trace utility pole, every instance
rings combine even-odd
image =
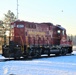
[[[19,7],[18,2],[18,0],[17,1],[17,20],[18,18],[18,13],[19,15],[18,10],[18,5]]]

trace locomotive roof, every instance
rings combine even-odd
[[[47,23],[49,22],[45,23],[40,23],[42,24],[46,24],[50,26],[54,26],[53,23]]]
[[[53,23],[47,22],[40,23],[34,22],[25,21],[21,20],[23,21],[18,20],[13,23],[19,22],[22,23],[33,23],[39,25],[43,24],[41,25],[47,24],[45,25],[53,26],[57,27],[62,30],[67,30],[60,25],[54,25]]]
[[[52,25],[53,27],[53,23],[48,23],[50,22],[44,23],[46,22],[41,23],[33,22],[25,21],[21,20],[23,21],[18,20],[13,23],[17,22],[21,22],[24,23],[22,22],[32,23],[41,24],[45,24]]]
[[[61,25],[57,25],[55,26],[62,30],[67,30],[61,26]]]

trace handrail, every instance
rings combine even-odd
[[[22,51],[24,51],[24,44],[23,40],[21,36],[14,36],[16,37],[20,37],[22,45],[21,48],[22,46]]]

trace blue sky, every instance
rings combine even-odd
[[[36,22],[50,22],[56,25],[56,24],[60,24],[61,25],[67,29],[67,34],[69,34],[76,35],[76,24],[75,26],[76,22],[75,19],[76,21],[76,0],[18,0],[19,2],[19,19],[27,21]],[[1,0],[0,5],[0,18],[2,19],[4,18],[4,14],[7,13],[8,10],[12,10],[10,11],[14,12],[15,15],[18,15],[16,14],[17,10],[16,12],[17,6],[17,0]]]

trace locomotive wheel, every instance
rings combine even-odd
[[[14,54],[14,59],[20,59],[20,58],[22,54],[21,50],[17,50]]]
[[[20,57],[14,57],[14,60],[16,60],[20,59]]]
[[[48,49],[48,57],[50,57],[50,49]]]
[[[33,50],[29,48],[28,47],[28,52],[26,57],[28,58],[32,58],[33,54]]]
[[[58,56],[62,55],[62,49],[59,49],[58,47],[59,52],[54,55]]]
[[[36,49],[35,51],[34,58],[38,58],[41,57],[41,50]]]
[[[62,48],[62,55],[66,55],[68,51],[66,48]]]
[[[57,56],[58,56],[61,54],[59,53],[54,54]]]

